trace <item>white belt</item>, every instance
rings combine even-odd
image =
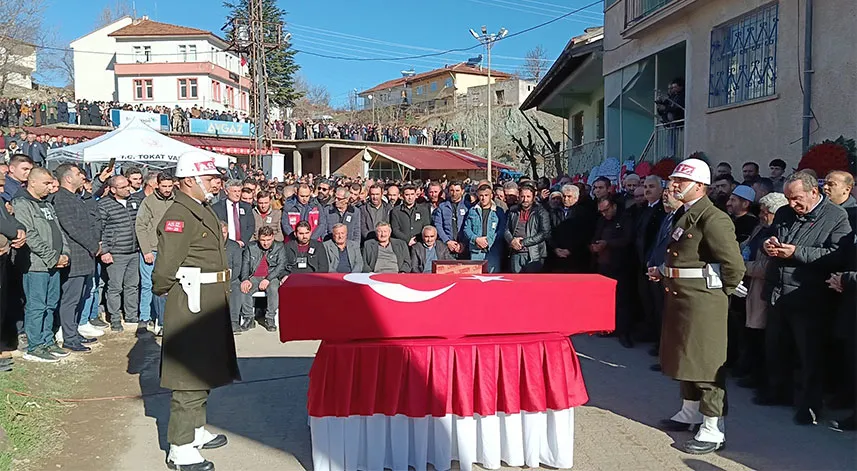
[[[664,265],[660,265],[659,270],[664,277],[669,278],[704,278],[705,276],[703,268],[681,268],[667,267]]]
[[[231,269],[216,272],[200,273],[199,278],[199,284],[209,284],[225,282],[230,281],[231,277]]]
[[[201,311],[200,302],[200,285],[205,284],[211,284],[230,281],[231,275],[231,270],[226,270],[215,272],[202,273],[200,268],[196,267],[180,267],[177,271],[176,276],[183,290],[186,294],[188,299],[188,309],[193,313],[197,313]]]

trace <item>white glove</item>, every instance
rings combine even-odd
[[[743,281],[741,281],[735,290],[734,295],[738,297],[743,298],[747,297],[748,293],[748,288],[744,285]]]

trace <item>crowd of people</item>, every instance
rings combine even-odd
[[[456,130],[423,126],[406,126],[348,123],[337,123],[327,120],[277,120],[270,124],[268,132],[277,138],[290,140],[323,139],[340,139],[360,141],[383,142],[416,145],[425,145],[467,147],[467,134],[464,129]]]
[[[570,178],[509,181],[392,181],[343,177],[334,179],[286,174],[282,181],[267,178],[261,170],[233,164],[213,184],[213,211],[221,222],[231,274],[230,315],[235,335],[258,325],[275,332],[279,285],[292,273],[432,273],[434,260],[481,260],[489,273],[597,273],[617,280],[615,336],[624,347],[648,341],[657,357],[664,297],[663,285],[646,274],[664,264],[664,249],[674,236],[670,223],[682,206],[660,177],[627,174],[619,185],[601,176],[590,184],[571,182]],[[830,172],[820,187],[818,177],[806,169],[786,176],[786,164],[778,158],[769,163],[769,177],[761,176],[756,162],[743,164],[740,184],[726,163],[717,166],[707,190],[712,203],[730,216],[746,267],[746,297],[730,297],[727,368],[742,386],[758,389],[757,404],[795,404],[797,424],[814,423],[823,406],[854,407],[855,235],[854,177],[846,172]],[[4,305],[2,327],[25,352],[24,359],[53,362],[73,352],[82,352],[106,330],[119,331],[130,324],[140,331],[161,329],[164,298],[152,295],[152,269],[157,256],[157,225],[172,201],[174,178],[168,173],[147,173],[131,166],[118,175],[109,167],[89,180],[80,168],[66,163],[50,173],[26,154],[15,154],[0,170],[4,176],[0,220]],[[842,427],[854,428],[853,415]],[[797,389],[790,379],[799,370]]]

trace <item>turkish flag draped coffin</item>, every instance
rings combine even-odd
[[[350,274],[306,274],[290,276],[280,288],[280,341],[301,340],[345,341],[367,339],[423,338],[430,337],[453,339],[467,336],[554,332],[567,335],[614,330],[615,294],[615,281],[599,275],[463,275],[354,273]]]
[[[589,400],[569,334],[614,330],[615,281],[596,275],[469,275],[371,274],[293,274],[280,289],[280,340],[323,340],[311,369],[308,396],[314,470],[337,470],[426,469],[427,462],[442,470],[449,469],[453,460],[458,460],[462,470],[477,462],[489,470],[501,467],[501,461],[513,466],[569,468],[573,462],[574,408]]]

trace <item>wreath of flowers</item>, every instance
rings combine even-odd
[[[835,140],[826,140],[809,148],[807,152],[800,160],[797,170],[812,169],[821,179],[831,171],[838,170],[854,173],[857,162],[857,149],[854,139],[845,139],[843,135]]]
[[[665,180],[668,180],[670,175],[671,175],[677,165],[676,161],[670,158],[666,158],[659,161],[651,168],[650,175],[655,175]]]

